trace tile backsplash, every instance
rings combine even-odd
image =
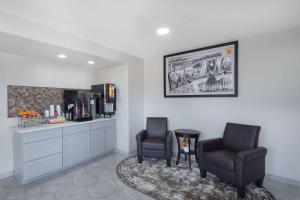
[[[9,85],[7,88],[8,95],[8,117],[16,117],[19,112],[26,109],[31,109],[39,112],[49,108],[50,105],[59,105],[63,106],[64,102],[64,88],[39,87],[23,86]],[[89,91],[87,90],[78,90],[81,91]]]

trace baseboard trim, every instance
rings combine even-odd
[[[127,156],[132,156],[136,155],[136,150],[129,152],[118,149],[114,149],[114,152],[117,153]]]
[[[130,154],[127,155],[132,156],[137,156],[137,150],[134,150],[128,153]]]
[[[279,182],[292,185],[295,186],[300,187],[300,181],[295,180],[283,177],[270,174],[266,174],[266,177],[264,177],[268,180],[272,181]]]
[[[9,171],[11,172],[7,172],[0,174],[0,179],[2,179],[13,176],[13,171]]]

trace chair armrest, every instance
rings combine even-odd
[[[137,146],[137,154],[139,157],[142,156],[142,142],[146,139],[147,135],[146,130],[144,130],[140,131],[136,136]]]
[[[141,142],[146,139],[147,136],[146,131],[145,129],[141,130],[136,136],[136,138],[137,142]]]
[[[254,149],[238,152],[236,159],[236,182],[238,186],[244,186],[251,182],[253,182],[259,179],[263,179],[265,175],[265,157],[267,153],[267,149],[263,147],[259,147]]]
[[[222,148],[223,140],[222,138],[217,138],[213,139],[205,140],[198,142],[197,150],[198,148],[198,164],[200,168],[200,169],[204,169],[204,162],[205,162],[203,158],[203,153],[206,152],[217,150]]]
[[[173,131],[168,130],[170,131],[167,132],[166,141],[166,155],[167,159],[171,159],[172,153],[172,145]]]
[[[265,157],[267,153],[267,149],[263,147],[259,147],[254,149],[242,151],[237,154],[237,159],[243,162],[247,162],[253,160],[263,157]]]
[[[173,131],[170,131],[170,129],[167,133],[166,142],[168,144],[172,143]]]
[[[221,138],[215,138],[213,139],[205,140],[198,142],[198,151],[202,151],[200,153],[212,151],[216,150],[221,149],[223,143],[223,139]]]

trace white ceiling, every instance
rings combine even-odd
[[[113,66],[121,64],[121,63],[103,58],[98,56],[85,53],[77,51],[70,49],[64,48],[46,43],[33,40],[5,33],[0,31],[0,51],[3,52],[9,53],[36,58],[44,60],[48,60],[61,63],[77,66],[83,67],[87,69],[96,69]],[[61,59],[56,56],[59,54],[63,54],[68,57],[65,59]],[[95,62],[94,66],[86,63],[91,60]]]
[[[134,55],[143,58],[149,58],[175,52],[186,49],[190,49],[221,42],[243,38],[289,28],[300,26],[300,0],[253,0],[249,1],[243,0],[134,0],[32,0],[0,0],[0,10],[56,29],[71,34],[102,44],[108,47]],[[159,26],[167,26],[172,30],[168,36],[158,36],[154,33]]]

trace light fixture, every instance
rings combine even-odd
[[[95,62],[91,60],[87,62],[87,63],[91,65],[95,64]]]
[[[156,32],[158,35],[165,35],[169,33],[170,31],[170,29],[166,27],[160,27],[162,28],[158,28]]]
[[[67,56],[64,54],[58,54],[57,57],[63,59],[65,59]]]

